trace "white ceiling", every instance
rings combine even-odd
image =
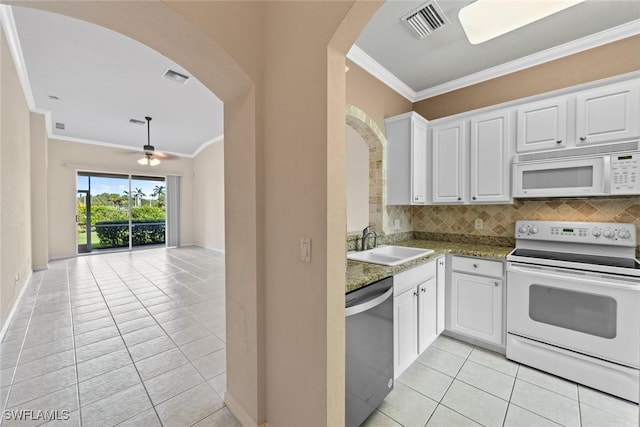
[[[407,87],[405,92],[423,99],[428,96],[420,96],[421,91],[431,96],[435,93],[429,89],[441,87],[457,88],[447,84],[498,66],[581,40],[600,32],[626,24],[626,33],[640,33],[640,0],[589,0],[507,34],[477,45],[470,44],[459,22],[458,11],[473,0],[436,0],[451,23],[419,40],[401,20],[403,16],[424,4],[427,0],[415,1],[387,0],[368,24],[356,42],[356,46],[373,60],[374,67],[368,67],[367,63],[355,61],[366,68],[376,68],[379,64],[378,75],[386,76],[388,80],[396,79]]]
[[[223,103],[201,83],[193,77],[184,85],[162,77],[167,68],[190,76],[188,71],[161,54],[136,41],[110,30],[82,21],[60,15],[28,8],[15,6],[11,8],[34,102],[37,109],[51,111],[51,136],[111,144],[139,149],[147,142],[147,126],[129,123],[130,118],[145,121],[145,116],[151,116],[151,143],[158,151],[191,156],[204,144],[221,137],[223,133]],[[56,130],[55,122],[64,123],[66,130]],[[56,96],[60,100],[50,100],[49,95]]]

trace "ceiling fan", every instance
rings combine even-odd
[[[161,159],[164,160],[169,160],[173,158],[173,157],[167,154],[156,151],[154,146],[150,144],[150,121],[153,119],[150,117],[145,117],[147,122],[148,138],[147,144],[143,146],[143,156],[139,158],[137,162],[142,165],[156,166],[161,163]]]

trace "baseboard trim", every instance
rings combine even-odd
[[[193,245],[204,249],[222,254],[225,254],[225,250],[223,249],[218,248],[204,245],[199,244],[195,244]]]
[[[34,272],[40,271],[47,270],[49,269],[49,265],[47,264],[43,266],[34,266],[33,269]]]
[[[14,303],[0,332],[0,342],[4,341],[3,340],[17,308],[31,279],[33,276],[33,271],[29,271],[28,275]]]
[[[256,419],[255,421],[238,402],[232,397],[228,391],[225,390],[224,401],[227,406],[229,410],[243,427],[269,427],[268,423],[257,424]]]

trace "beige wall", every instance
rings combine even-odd
[[[412,109],[412,103],[384,84],[367,72],[352,62],[347,60],[347,65],[349,69],[346,74],[346,103],[349,105],[354,105],[364,111],[377,122],[380,127],[384,131],[384,119],[390,117],[411,111]]]
[[[30,113],[31,124],[30,128],[31,150],[31,187],[30,191],[31,199],[31,221],[32,243],[32,262],[34,270],[39,270],[46,269],[48,264],[48,236],[47,215],[48,203],[47,199],[48,189],[48,139],[46,131],[45,115],[37,113]]]
[[[207,248],[222,251],[224,251],[225,246],[224,221],[224,142],[220,141],[210,145],[201,151],[193,160],[193,192],[192,203],[194,238],[194,244]]]
[[[640,35],[638,35],[523,70],[415,103],[413,110],[430,120],[534,95],[634,71],[640,70]]]
[[[31,188],[30,171],[30,114],[5,37],[4,32],[0,30],[0,189],[0,328],[4,325],[17,296],[26,283],[32,269],[31,256],[31,201],[30,192]]]
[[[77,253],[75,216],[76,212],[76,170],[121,173],[129,173],[142,175],[161,176],[168,174],[182,174],[181,184],[180,245],[193,244],[192,203],[193,180],[192,175],[192,159],[182,158],[166,161],[155,167],[138,165],[134,151],[102,146],[50,139],[48,146],[48,206],[47,211],[49,251],[50,259],[69,257]]]

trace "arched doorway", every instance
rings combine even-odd
[[[192,73],[224,102],[225,128],[226,307],[227,313],[227,405],[244,424],[261,424],[267,420],[275,425],[320,425],[338,425],[344,418],[344,195],[344,55],[380,4],[375,2],[339,2],[172,2],[41,2],[24,4],[88,21],[127,35],[166,55]],[[313,235],[314,251],[309,264],[299,263],[299,235]]]

